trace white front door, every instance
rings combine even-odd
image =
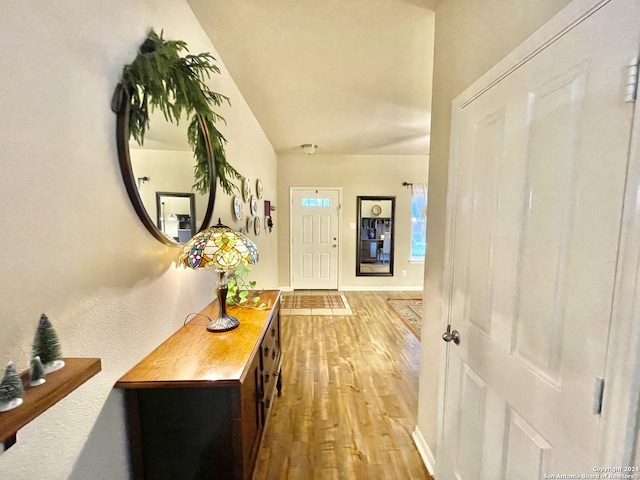
[[[340,197],[339,189],[305,188],[291,188],[291,239],[292,243],[291,284],[294,289],[321,289],[326,290],[338,288],[338,253]]]
[[[604,375],[617,258],[633,105],[624,102],[625,68],[640,46],[640,3],[636,0],[613,0],[579,22],[489,88],[473,86],[478,95],[466,93],[454,102],[453,113],[445,275],[445,321],[460,334],[460,344],[447,343],[443,422],[438,453],[437,480],[538,480],[556,475],[595,474],[599,422],[598,401]]]

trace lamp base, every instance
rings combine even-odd
[[[206,328],[209,332],[225,332],[233,329],[239,326],[240,322],[237,318],[227,314],[226,309],[226,299],[228,292],[228,286],[225,277],[225,271],[218,271],[219,277],[218,281],[216,283],[216,290],[217,298],[220,310],[217,318],[211,319]]]
[[[226,315],[211,320],[206,327],[207,331],[214,332],[225,332],[234,329],[239,326],[240,322],[236,317]]]

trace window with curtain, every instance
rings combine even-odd
[[[426,216],[427,210],[427,184],[416,183],[411,186],[411,194],[412,198],[411,207],[411,246],[410,261],[424,261],[426,250],[426,228],[427,220]]]

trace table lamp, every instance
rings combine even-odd
[[[251,240],[241,233],[223,225],[219,219],[217,224],[196,234],[182,248],[178,258],[178,264],[192,269],[203,268],[208,269],[213,267],[219,276],[215,286],[220,309],[218,317],[210,320],[206,328],[212,332],[224,332],[236,328],[239,324],[239,320],[235,317],[228,315],[226,311],[226,300],[228,289],[227,282],[225,277],[226,273],[236,268],[244,261],[250,264],[258,262],[258,251],[256,246]]]

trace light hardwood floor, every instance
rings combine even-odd
[[[351,480],[396,480],[431,479],[411,438],[417,419],[417,402],[420,343],[386,302],[387,297],[416,298],[416,292],[345,292],[354,316],[282,316],[283,382],[283,395],[275,400],[256,465],[254,480],[317,480],[322,479]]]

